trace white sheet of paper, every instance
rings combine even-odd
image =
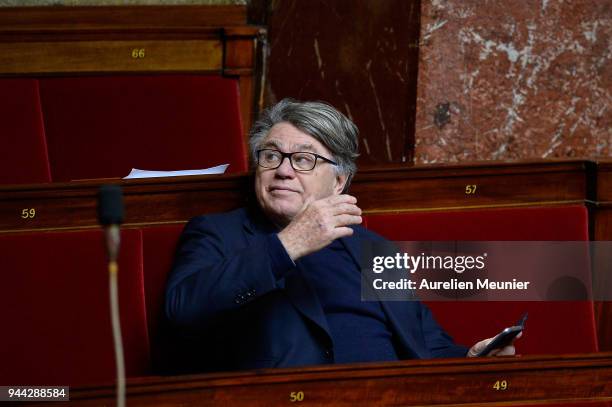
[[[152,178],[157,177],[189,176],[187,175],[200,175],[223,174],[226,170],[229,164],[224,164],[204,169],[194,170],[165,171],[156,171],[144,170],[133,168],[129,174],[122,179]]]

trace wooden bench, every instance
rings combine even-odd
[[[598,168],[594,163],[579,161],[504,163],[488,163],[469,166],[437,166],[364,170],[357,175],[352,188],[366,214],[365,221],[368,226],[394,239],[480,239],[585,240],[592,236],[591,217],[599,212],[599,203],[594,200],[598,192],[591,171]],[[35,281],[40,272],[57,274],[58,290],[46,290],[47,286],[36,287],[25,310],[32,322],[47,316],[36,313],[57,298],[62,298],[62,304],[78,304],[80,279],[69,279],[70,274],[87,279],[88,273],[95,273],[91,288],[100,296],[94,307],[100,315],[106,308],[102,243],[95,216],[97,181],[53,184],[6,186],[0,188],[0,238],[11,244],[0,245],[0,250],[6,251],[0,258],[13,260],[6,266],[16,282],[5,286],[4,301],[19,301],[27,281]],[[165,364],[171,353],[160,332],[159,324],[166,276],[170,269],[177,239],[184,223],[194,215],[228,210],[243,205],[249,194],[250,177],[245,175],[233,175],[116,181],[123,186],[127,205],[123,255],[133,260],[120,263],[120,273],[137,282],[138,289],[122,287],[122,298],[128,297],[139,305],[124,305],[125,318],[138,321],[124,326],[125,336],[134,349],[146,350],[146,357],[136,358],[131,366],[133,375],[149,374]],[[579,309],[567,304],[529,304],[532,336],[524,338],[525,348],[519,348],[523,353],[576,352],[597,350],[592,304],[581,304]],[[494,313],[504,317],[494,318],[480,307],[466,303],[465,307],[474,317],[474,327],[468,331],[457,320],[454,306],[445,311],[442,304],[431,304],[440,320],[460,341],[468,343],[479,337],[491,334],[521,313],[524,304],[500,305]],[[568,312],[579,313],[575,328],[581,332],[581,341],[551,341],[549,333],[559,331],[559,322]],[[609,304],[595,304],[600,350],[610,349],[609,322]],[[92,328],[77,322],[88,312],[84,304],[71,311],[69,307],[57,312],[72,321],[69,327],[71,334]],[[81,383],[93,382],[101,378],[75,364]],[[79,345],[71,339],[88,337],[75,335],[55,337],[66,348]],[[107,324],[100,324],[95,327],[96,339],[109,329]],[[479,219],[488,221],[485,228],[473,226]],[[101,354],[109,354],[111,343],[107,341]],[[79,238],[93,233],[99,241]],[[32,242],[13,248],[13,242]],[[112,379],[112,370],[106,370],[108,380]],[[23,342],[22,335],[9,338]],[[597,182],[605,182],[605,176],[599,176]],[[599,227],[600,237],[607,229]],[[24,288],[17,290],[10,289],[16,285]],[[549,321],[552,329],[546,332]]]
[[[257,69],[266,32],[262,28],[246,25],[246,6],[131,6],[127,7],[33,7],[0,9],[0,108],[0,133],[4,146],[0,164],[0,183],[29,183],[126,176],[133,167],[154,170],[197,169],[229,162],[228,172],[241,172],[247,169],[246,135],[260,106],[261,71]]]

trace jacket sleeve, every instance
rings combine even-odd
[[[260,296],[278,288],[279,280],[295,266],[276,234],[255,234],[247,241],[243,236],[235,235],[223,228],[229,227],[213,217],[203,216],[192,219],[186,226],[181,236],[173,268],[170,275],[166,289],[166,314],[169,320],[178,325],[193,328],[202,327],[212,322],[224,313],[238,308]]]
[[[420,303],[421,313],[421,324],[426,345],[433,358],[441,358],[464,357],[467,355],[468,349],[464,346],[455,344],[453,340],[440,326],[436,321],[428,307],[422,303]]]
[[[411,300],[414,304],[416,308],[412,313],[406,314],[411,318],[416,318],[420,325],[415,325],[415,330],[421,332],[424,343],[423,344],[427,351],[422,357],[444,358],[457,357],[466,357],[468,350],[466,347],[456,344],[453,340],[436,321],[431,311],[426,305],[419,301]],[[387,243],[377,248],[377,250],[385,250],[384,254],[392,256],[400,250],[394,243],[387,240],[383,237],[369,230],[360,229],[360,232],[366,240],[377,243]],[[407,326],[414,326],[413,319],[401,321]],[[392,300],[391,303],[396,303]]]

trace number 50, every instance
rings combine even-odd
[[[304,400],[304,392],[300,391],[296,392],[291,392],[290,395],[290,401],[293,402],[300,402]]]

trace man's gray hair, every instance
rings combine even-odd
[[[251,128],[249,143],[252,163],[254,167],[257,162],[257,151],[274,125],[283,122],[290,123],[298,129],[313,137],[330,150],[333,155],[333,160],[337,163],[336,172],[347,176],[346,190],[357,169],[355,161],[358,156],[358,129],[354,123],[344,115],[329,104],[322,102],[299,102],[288,98],[282,100],[275,105],[263,111],[259,118]]]

